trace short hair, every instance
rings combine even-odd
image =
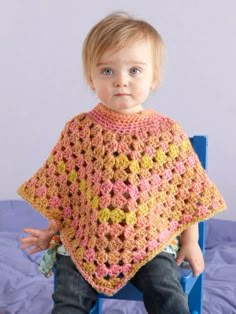
[[[83,52],[82,52],[84,76],[89,85],[91,84],[91,71],[101,57],[107,50],[112,49],[118,50],[128,46],[139,40],[149,40],[150,42],[153,53],[153,71],[155,79],[156,78],[159,84],[162,78],[164,53],[164,43],[158,31],[150,24],[143,20],[136,19],[124,12],[116,12],[109,15],[97,23],[90,31],[86,37],[83,46]]]

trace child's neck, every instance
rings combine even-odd
[[[121,109],[110,108],[110,107],[105,105],[105,106],[114,111],[118,113],[125,114],[134,114],[141,113],[144,109],[142,105],[139,105],[131,108]]]

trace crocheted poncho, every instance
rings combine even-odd
[[[81,274],[97,291],[110,295],[116,293],[140,268],[157,254],[186,228],[195,223],[208,218],[225,208],[224,200],[213,183],[209,179],[191,145],[187,136],[176,122],[152,110],[146,109],[139,113],[126,115],[112,111],[99,103],[94,109],[87,113],[79,114],[66,124],[59,140],[45,163],[34,175],[18,189],[18,193],[47,218],[56,220],[60,230],[61,240]]]

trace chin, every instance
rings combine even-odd
[[[115,107],[122,110],[123,109],[132,109],[136,107],[136,105],[133,105],[125,103],[122,103],[118,105]]]

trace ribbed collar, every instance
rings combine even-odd
[[[157,113],[150,109],[145,109],[138,113],[134,113],[128,114],[120,113],[110,109],[101,103],[97,104],[88,114],[91,118],[100,124],[107,128],[119,131],[119,130],[124,132],[130,130],[136,130],[144,127],[157,118]]]

